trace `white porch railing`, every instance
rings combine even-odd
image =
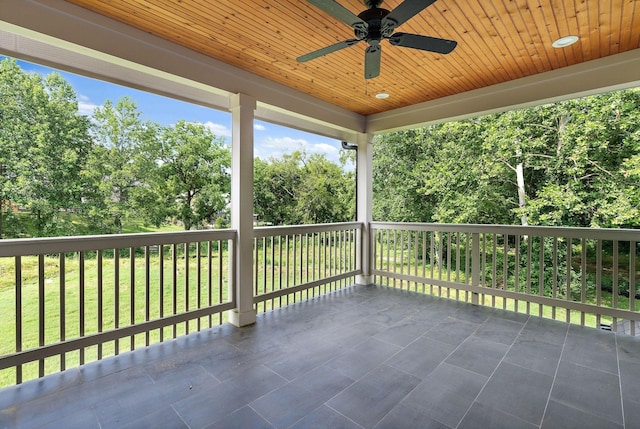
[[[17,383],[219,324],[226,321],[226,312],[237,306],[233,284],[236,230],[222,230],[156,234],[142,234],[9,240],[0,240],[0,386]],[[635,323],[640,317],[636,310],[640,230],[627,230],[471,225],[411,224],[374,222],[370,224],[372,274],[376,283],[601,328],[622,329],[635,336]],[[361,270],[362,223],[353,223],[258,228],[254,229],[253,275],[253,301],[257,311],[265,311],[351,285]]]
[[[352,285],[355,279],[355,275],[360,273],[358,260],[361,223],[347,223],[277,227],[263,227],[254,229],[254,301],[257,311],[265,311]]]
[[[227,320],[226,311],[236,307],[233,279],[235,230],[218,230],[175,233],[139,234],[8,240],[0,241],[0,358],[0,387],[38,377],[220,324]],[[354,223],[257,228],[254,232],[254,303],[258,311],[264,311],[351,285],[360,272],[358,261],[361,223]]]
[[[231,287],[230,260],[236,232],[231,230],[141,234],[6,240],[0,241],[0,339],[0,387],[114,355],[224,322],[223,312],[234,308],[234,295]]]
[[[410,289],[439,296],[522,312],[592,327],[616,330],[623,329],[632,335],[636,334],[635,322],[640,320],[636,307],[636,287],[638,280],[638,256],[640,237],[640,230],[475,225],[415,224],[373,222],[371,226],[372,242],[372,270],[378,284]]]

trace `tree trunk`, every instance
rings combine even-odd
[[[520,148],[516,148],[516,154],[518,161],[516,167],[516,171],[518,192],[519,208],[523,210],[526,206],[526,198],[524,176],[523,171],[522,152]],[[528,222],[526,213],[521,214],[521,224],[524,226],[528,226]]]
[[[566,114],[558,118],[558,130],[557,137],[556,156],[560,157],[562,149],[563,142],[562,138],[567,126],[572,119],[571,112]]]
[[[434,253],[435,253],[434,257],[437,270],[441,270],[442,268],[442,239],[441,232],[436,230],[435,234]]]
[[[4,193],[0,195],[0,239],[4,238],[3,237],[3,219]],[[0,177],[4,177],[4,173],[5,167],[4,169],[4,164],[0,164]],[[9,207],[11,206],[9,203]]]
[[[192,207],[193,193],[189,190],[187,193],[186,203],[185,205],[188,209],[184,213],[184,217],[183,221],[184,225],[184,230],[186,231],[190,230],[193,225],[193,211]]]

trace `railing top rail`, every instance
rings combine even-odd
[[[381,222],[371,222],[371,229],[407,230],[453,232],[482,233],[555,237],[564,237],[594,239],[628,241],[640,241],[640,229],[587,228],[581,227],[528,226],[508,225],[459,224],[415,223]]]
[[[236,231],[231,229],[222,230],[202,230],[156,233],[143,233],[83,236],[12,239],[0,240],[0,257],[24,256],[65,252],[92,251],[169,244],[189,243],[202,241],[231,240],[236,238]]]
[[[254,228],[254,238],[260,238],[272,236],[298,235],[308,233],[339,231],[354,229],[361,229],[363,225],[361,222],[345,222],[343,223],[313,224],[309,225],[283,226],[278,226],[258,227]]]

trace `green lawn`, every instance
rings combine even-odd
[[[480,303],[486,306],[538,316],[542,306],[542,317],[567,322],[567,310],[558,306],[540,305],[536,303],[528,303],[523,300],[506,299],[488,294],[483,294],[480,299]],[[389,279],[388,283],[385,279],[381,279],[380,284],[398,288],[406,289],[420,293],[425,293],[430,295],[471,302],[471,293],[451,288],[441,287],[418,283],[397,280]],[[569,322],[590,327],[597,327],[597,315],[584,313],[584,322],[582,312],[571,310]],[[602,307],[613,307],[612,302],[613,297],[611,293],[603,291],[601,297]],[[618,296],[617,308],[629,309],[629,298],[622,296]],[[588,293],[586,299],[586,303],[595,304],[596,300],[595,293]],[[612,324],[612,318],[605,316],[601,316],[599,324]]]
[[[186,259],[181,253],[176,257],[178,274],[174,285],[172,261],[170,246],[166,246],[162,271],[158,254],[151,255],[148,269],[143,255],[136,255],[133,262],[133,281],[131,281],[132,261],[128,256],[121,257],[117,265],[119,273],[118,288],[115,281],[116,265],[113,255],[103,256],[102,271],[102,287],[98,283],[98,261],[95,253],[85,257],[82,271],[78,255],[65,257],[64,286],[61,291],[60,257],[44,256],[44,305],[45,311],[44,344],[58,343],[62,337],[60,309],[64,302],[64,337],[68,339],[80,337],[81,329],[85,335],[98,332],[99,322],[104,332],[119,326],[127,326],[135,322],[158,319],[160,314],[169,315],[197,308],[228,301],[227,271],[228,257],[226,250],[222,254],[222,262],[216,252],[212,261],[212,270],[208,268],[207,258],[203,257],[198,260],[194,257]],[[38,257],[22,257],[22,350],[38,347],[39,342],[39,279]],[[16,351],[15,266],[14,258],[0,258],[0,327],[0,355],[12,353]],[[101,347],[95,346],[87,348],[84,352],[84,362],[96,360],[99,352],[103,358],[115,354],[116,342],[110,342]],[[180,334],[196,330],[199,322],[201,326],[211,326],[208,317],[175,326],[175,333]],[[136,348],[159,341],[161,332],[157,329],[148,335],[140,334],[133,339]],[[0,387],[15,383],[15,369],[0,370]],[[45,360],[45,374],[61,369],[59,357],[52,357]],[[30,379],[38,374],[38,362],[25,365],[23,379]],[[80,352],[73,352],[66,355],[66,367],[77,366],[81,359]],[[117,346],[119,352],[132,349],[131,338],[119,339]],[[174,327],[167,327],[162,330],[163,338],[171,338],[174,333]],[[211,321],[215,325],[225,320],[216,315]],[[84,302],[83,324],[81,324],[81,294]],[[160,280],[161,270],[165,276],[161,285]],[[218,288],[222,271],[222,288]],[[81,270],[85,281],[79,281]],[[102,308],[102,318],[97,317]],[[148,273],[149,288],[145,277]],[[200,265],[200,277],[196,275]],[[188,283],[185,275],[188,271]],[[116,319],[116,307],[119,313]]]
[[[210,272],[206,249],[203,244],[201,259],[196,258],[195,244],[191,244],[188,258],[184,258],[184,246],[179,244],[176,256],[176,278],[174,287],[172,246],[164,246],[164,257],[160,257],[158,248],[151,252],[147,267],[142,249],[137,249],[132,262],[128,249],[120,251],[117,265],[112,251],[104,251],[102,265],[102,286],[98,282],[98,257],[96,252],[86,252],[82,261],[77,253],[64,258],[64,284],[61,291],[61,261],[59,255],[42,256],[44,271],[44,305],[45,311],[44,344],[56,343],[62,339],[60,309],[64,302],[64,338],[71,339],[90,334],[98,332],[100,322],[102,331],[114,329],[117,322],[120,327],[158,318],[196,308],[221,303],[228,301],[228,253],[225,246],[219,254],[215,242]],[[315,253],[303,251],[303,238],[298,235],[297,239],[268,241],[266,252],[263,241],[259,246],[257,270],[254,269],[254,290],[257,295],[319,279],[345,271],[348,267],[343,259],[350,249],[344,241],[339,244],[315,242]],[[66,353],[65,362],[67,368],[114,354],[140,347],[168,338],[197,330],[199,322],[202,327],[211,326],[208,317],[149,333],[137,335],[132,341],[129,337],[85,349],[82,357],[79,351]],[[22,350],[39,347],[39,256],[21,257]],[[0,258],[0,327],[0,355],[14,353],[16,349],[16,321],[15,258]],[[346,280],[268,300],[257,305],[257,311],[264,311],[351,284]],[[0,386],[13,385],[16,379],[15,369],[0,370]],[[23,381],[38,377],[39,362],[23,365]],[[45,359],[45,374],[61,370],[61,360],[58,356]],[[226,321],[226,314],[214,316],[211,322],[215,325]]]
[[[376,264],[379,268],[393,273],[465,283],[470,283],[468,275],[472,267],[466,267],[465,248],[461,245],[460,262],[456,263],[457,251],[453,250],[449,261],[445,262],[446,254],[441,256],[444,260],[441,272],[436,263],[427,257],[427,261],[415,260],[415,248],[410,255],[408,251],[394,250],[387,251],[386,247],[377,248]],[[491,258],[496,255],[496,286],[507,290],[538,295],[538,273],[533,265],[532,273],[528,273],[526,267],[519,265],[518,283],[516,287],[515,262],[512,249],[508,257],[506,284],[503,270],[504,258],[502,246],[498,246],[494,254],[490,247],[480,266],[481,283],[491,287],[492,282],[493,262]],[[563,308],[524,302],[524,301],[484,295],[483,300],[484,305],[550,318],[598,328],[598,324],[613,324],[612,317],[603,316],[599,318],[595,315],[572,310],[567,317],[567,311]],[[382,284],[435,295],[470,301],[471,294],[444,287],[430,286],[426,280],[424,288],[421,283],[416,284],[412,282],[382,278]],[[571,299],[575,302],[581,302],[581,276],[580,247],[573,251],[572,262],[572,272]],[[595,256],[591,258],[587,256],[585,284],[585,303],[597,304],[595,281]],[[601,290],[601,307],[630,309],[630,299],[623,295],[614,296],[610,291]],[[612,282],[611,258],[604,253],[601,284],[610,286]],[[619,255],[619,284],[621,289],[629,274],[628,255]],[[566,299],[565,280],[557,282],[556,296],[562,300]],[[552,297],[551,287],[546,285],[543,296]],[[551,276],[550,267],[546,267],[544,273],[546,281]],[[636,271],[640,273],[640,261],[636,261]],[[560,277],[565,275],[564,270],[557,270]],[[537,255],[532,258],[532,263],[536,262]],[[461,272],[455,271],[458,264]]]
[[[57,214],[55,223],[56,227],[53,231],[48,231],[49,234],[65,236],[99,235],[105,233],[86,224],[86,219],[72,212],[61,212]],[[3,226],[2,239],[38,237],[39,233],[29,212],[25,211],[21,211],[16,213],[11,213],[11,217],[7,218],[6,212]],[[123,227],[123,233],[156,232],[160,232],[181,231],[185,229],[182,226],[171,223],[166,223],[158,227],[148,224],[142,219],[129,219]]]
[[[44,301],[45,315],[44,344],[51,344],[62,340],[60,310],[64,301],[65,321],[64,338],[69,339],[93,333],[98,332],[100,322],[103,332],[122,326],[192,309],[226,301],[228,297],[228,251],[214,252],[210,271],[207,257],[196,258],[195,246],[189,252],[188,259],[179,245],[175,258],[177,275],[174,283],[172,246],[164,246],[164,256],[160,258],[159,249],[153,249],[146,267],[144,255],[140,249],[132,260],[127,250],[121,251],[117,265],[112,251],[103,253],[102,286],[98,284],[98,258],[95,252],[86,253],[83,262],[77,254],[65,256],[64,286],[61,290],[61,262],[59,256],[44,256]],[[294,238],[261,240],[254,255],[259,263],[252,267],[256,295],[305,283],[350,270],[355,257],[353,241],[311,240],[298,236]],[[139,347],[178,335],[196,330],[199,326],[206,327],[226,321],[225,315],[216,315],[211,320],[205,318],[151,332],[85,349],[82,357],[79,351],[67,353],[65,358],[66,368],[111,355]],[[22,350],[39,346],[39,265],[37,256],[22,257]],[[16,350],[15,266],[14,258],[0,258],[0,341],[0,355],[12,353]],[[427,263],[418,267],[410,256],[399,251],[376,261],[392,271],[414,275],[466,282],[464,260],[460,262],[461,273],[455,273],[455,259],[449,273]],[[258,304],[257,311],[263,311],[351,284],[347,279],[336,283],[298,292]],[[453,289],[433,287],[390,279],[388,283],[383,279],[382,284],[462,300],[470,300],[470,294]],[[538,315],[541,307],[535,304],[484,295],[482,299],[484,305]],[[597,326],[596,316],[573,311],[569,322]],[[565,309],[542,306],[542,316],[567,321]],[[16,383],[15,369],[0,370],[0,387]],[[39,376],[39,362],[23,365],[23,381]],[[61,357],[45,359],[45,374],[61,370]],[[612,293],[601,291],[602,306],[613,306]],[[617,308],[629,308],[629,298],[617,296]],[[595,303],[595,290],[587,289],[586,302]],[[521,281],[518,290],[524,292],[527,288]],[[611,323],[611,319],[603,317],[599,323]],[[516,290],[511,279],[507,289]],[[574,289],[572,299],[581,300]],[[82,294],[84,306],[79,305]],[[102,318],[97,316],[102,308]],[[119,277],[116,284],[116,271]]]

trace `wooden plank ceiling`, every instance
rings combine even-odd
[[[241,68],[360,114],[368,115],[496,84],[635,49],[640,48],[640,0],[439,0],[399,27],[398,31],[456,40],[459,44],[451,54],[444,55],[394,46],[383,40],[381,74],[378,78],[364,80],[364,42],[306,63],[297,63],[295,57],[354,36],[351,28],[303,0],[108,0],[67,0],[70,2],[229,64]],[[555,49],[551,45],[555,39],[569,35],[579,36],[580,40],[570,47]],[[367,8],[360,0],[338,0],[340,4],[357,14]],[[386,0],[381,6],[392,11],[402,0]],[[391,95],[385,100],[376,99],[374,95],[382,91]]]

